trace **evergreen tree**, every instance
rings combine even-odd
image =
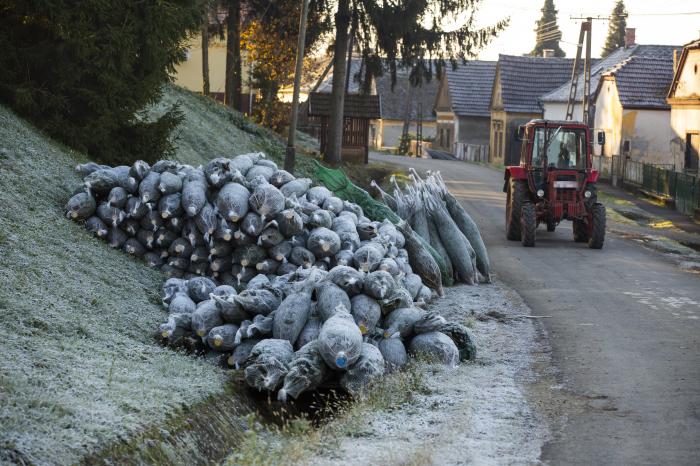
[[[536,44],[530,55],[535,56],[542,56],[544,49],[553,49],[555,57],[565,57],[565,52],[559,47],[559,41],[562,35],[557,23],[557,12],[553,0],[545,0],[544,4],[541,10],[542,14],[541,19],[536,22]]]
[[[612,52],[625,45],[625,36],[627,12],[623,0],[618,0],[612,12],[608,30],[607,38],[604,46],[601,52],[601,56],[605,57],[611,54]]]
[[[440,75],[448,61],[455,68],[459,61],[474,58],[481,49],[507,25],[507,20],[500,21],[492,26],[479,29],[475,25],[475,13],[481,0],[405,0],[401,2],[388,2],[381,0],[338,0],[335,21],[336,30],[334,46],[333,80],[330,118],[325,159],[331,165],[339,165],[342,142],[344,99],[347,68],[346,56],[352,33],[355,46],[363,58],[362,76],[351,76],[351,79],[360,79],[364,90],[368,91],[374,78],[388,71],[395,83],[398,67],[411,69],[410,78],[413,86],[432,78],[433,74]],[[465,19],[459,28],[453,28],[453,23],[440,19],[453,17],[461,13]],[[429,17],[434,18],[430,23],[425,20]]]
[[[0,4],[0,44],[4,45],[0,58],[0,99],[37,126],[58,139],[103,161],[114,163],[126,162],[138,158],[153,160],[167,154],[172,148],[169,138],[171,130],[179,123],[181,116],[177,108],[173,108],[157,121],[150,121],[142,111],[147,105],[157,102],[175,64],[185,58],[184,41],[189,31],[200,28],[203,11],[201,0],[143,0],[138,2],[79,0],[3,0]]]

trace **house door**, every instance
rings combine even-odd
[[[687,134],[686,137],[685,165],[685,170],[689,171],[693,171],[697,172],[699,164],[700,144],[700,134],[696,133],[694,134]]]

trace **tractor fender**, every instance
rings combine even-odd
[[[507,192],[508,185],[510,178],[517,179],[527,180],[527,175],[526,171],[523,167],[519,166],[509,166],[505,168],[504,179],[504,183],[503,192]]]
[[[596,183],[598,180],[600,173],[598,170],[592,169],[587,179],[587,183]]]

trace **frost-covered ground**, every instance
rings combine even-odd
[[[162,421],[180,407],[189,406],[224,389],[225,373],[200,361],[157,345],[152,335],[164,315],[157,296],[164,277],[86,233],[81,226],[64,218],[62,207],[80,181],[72,168],[87,159],[46,137],[4,107],[0,108],[0,355],[0,463],[24,461],[39,464],[69,464],[141,428]],[[270,141],[245,132],[211,112],[208,101],[174,88],[164,98],[181,101],[188,118],[181,129],[180,160],[196,163],[206,158],[195,154],[240,153],[267,149]],[[204,127],[210,128],[201,141],[191,139]]]
[[[186,120],[173,134],[178,160],[194,165],[204,164],[212,158],[220,156],[232,156],[244,153],[262,151],[282,167],[286,141],[268,130],[251,123],[240,114],[223,105],[176,86],[167,86],[162,100],[149,111],[155,116],[162,114],[175,104],[179,104]],[[296,160],[295,171],[296,176],[311,176],[314,169],[310,159],[299,155]],[[318,144],[311,138],[305,135],[299,135],[297,143],[299,153],[310,153],[318,151]]]
[[[87,158],[48,139],[4,107],[0,107],[0,354],[0,463],[69,464],[142,430],[160,424],[173,414],[226,390],[226,374],[207,363],[157,345],[152,335],[164,315],[157,296],[164,277],[87,234],[81,226],[63,218],[63,205],[80,181],[72,168]],[[544,431],[524,401],[521,382],[528,378],[529,353],[536,341],[533,327],[527,319],[506,317],[528,312],[502,284],[479,287],[457,287],[449,290],[446,298],[435,305],[446,316],[472,323],[480,353],[477,361],[450,372],[425,368],[428,391],[416,395],[412,404],[399,410],[379,412],[368,418],[366,437],[342,439],[336,458],[317,457],[317,463],[332,463],[340,457],[363,465],[425,458],[437,464],[502,461],[529,462],[536,460]],[[282,143],[244,122],[231,111],[185,91],[171,87],[163,98],[165,103],[181,102],[186,119],[177,136],[178,160],[198,165],[210,157],[263,150],[280,160]],[[311,172],[310,160],[299,158],[302,175]]]
[[[517,294],[501,283],[491,285],[475,287],[459,286],[447,289],[445,298],[436,302],[430,307],[446,317],[471,325],[478,347],[477,361],[461,364],[456,370],[447,370],[441,367],[425,366],[421,369],[426,391],[415,395],[409,405],[366,413],[364,425],[337,439],[340,448],[320,449],[318,455],[302,462],[317,465],[351,464],[355,465],[400,464],[440,465],[487,464],[537,464],[541,447],[549,434],[545,422],[527,403],[526,388],[536,377],[532,367],[532,362],[543,357],[533,320],[522,316],[531,314]]]

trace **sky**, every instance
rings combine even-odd
[[[682,45],[700,37],[700,0],[626,0],[625,4],[628,12],[627,26],[636,28],[636,44],[655,44]],[[478,58],[488,60],[496,60],[499,53],[514,55],[522,55],[531,51],[535,41],[535,23],[541,16],[541,10],[544,0],[481,0],[479,9],[476,16],[477,23],[481,26],[492,24],[506,16],[510,16],[510,25],[488,47],[481,51]],[[558,24],[563,36],[560,45],[568,57],[575,57],[581,20],[570,19],[571,16],[609,16],[615,4],[615,0],[554,0],[558,13]],[[593,21],[592,55],[598,58],[607,34],[608,21]]]

